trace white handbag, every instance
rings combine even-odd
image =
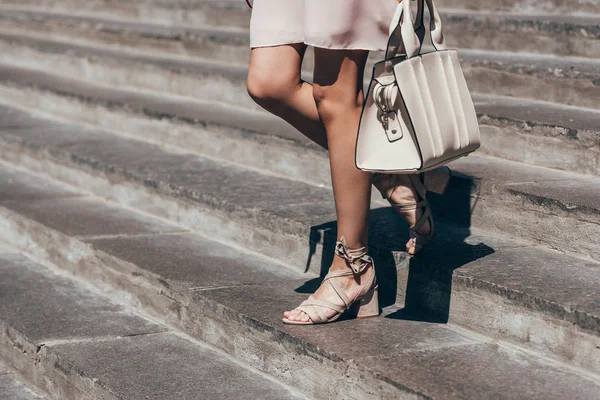
[[[374,66],[372,78],[363,108],[358,134],[355,158],[357,168],[368,171],[390,173],[415,173],[433,169],[475,151],[481,145],[477,115],[459,63],[457,50],[446,49],[440,17],[432,0],[417,0],[418,9],[416,19],[418,26],[415,30],[409,0],[404,0],[397,8],[390,29],[390,37],[385,59]],[[430,34],[435,51],[421,54],[425,35],[424,16],[425,4],[431,16]]]

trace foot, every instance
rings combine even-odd
[[[358,274],[352,274],[345,276],[340,276],[333,278],[350,301],[352,302],[363,293],[365,283],[372,286],[375,272],[372,264],[371,264]],[[331,284],[325,284],[325,280],[324,282],[311,297],[316,300],[323,300],[334,304],[344,308],[346,306]],[[306,313],[298,309],[283,312],[284,317],[290,321],[295,322],[311,322],[311,317]],[[348,271],[348,265],[347,260],[336,255],[329,272],[342,271]],[[322,311],[327,320],[333,317],[338,313],[335,310],[323,307]]]
[[[384,175],[378,175],[374,182],[375,186],[381,193],[395,208],[409,227],[414,227],[416,223],[421,217],[423,213],[423,209],[415,206],[420,199],[408,175],[400,174],[386,174]],[[406,244],[406,249],[409,254],[414,255],[420,250],[416,247],[415,239],[411,237]],[[428,235],[431,231],[431,227],[428,221],[416,232],[423,235]]]

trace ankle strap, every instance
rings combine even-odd
[[[367,255],[367,247],[363,247],[358,249],[349,249],[347,245],[344,236],[338,241],[336,242],[335,253],[338,256],[345,259],[349,267],[354,274],[359,274],[365,270],[369,266],[373,264],[373,259]]]

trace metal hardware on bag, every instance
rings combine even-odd
[[[374,90],[374,102],[378,109],[378,117],[390,142],[397,141],[403,137],[403,133],[400,125],[398,122],[399,114],[399,110],[394,110],[390,101],[390,92],[397,89],[395,84],[387,85],[383,85],[379,84]]]

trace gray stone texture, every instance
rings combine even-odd
[[[94,247],[118,258],[140,266],[168,281],[177,282],[190,289],[207,289],[216,287],[246,285],[261,285],[291,279],[300,279],[302,274],[286,267],[276,264],[265,258],[261,258],[214,241],[207,240],[192,234],[174,235],[91,240]]]
[[[477,156],[455,163],[458,173],[446,198],[432,197],[436,215],[461,227],[440,224],[429,252],[411,259],[401,252],[407,231],[387,209],[372,212],[371,249],[379,269],[383,306],[394,302],[396,292],[404,294],[406,307],[386,309],[386,318],[338,323],[317,328],[283,326],[279,314],[301,302],[319,283],[265,261],[189,234],[155,235],[169,231],[163,224],[89,200],[68,198],[50,187],[38,193],[34,179],[18,187],[0,182],[0,200],[18,212],[69,235],[139,235],[89,241],[96,248],[134,264],[164,280],[194,290],[177,294],[208,306],[203,322],[221,318],[239,329],[271,332],[281,346],[292,343],[321,361],[341,359],[399,387],[410,387],[434,398],[593,398],[598,392],[598,382],[553,363],[436,322],[447,321],[451,297],[470,292],[473,306],[480,291],[521,308],[505,319],[525,317],[529,311],[548,317],[548,335],[560,336],[563,321],[597,334],[600,328],[598,285],[600,277],[598,265],[486,234],[470,234],[468,227],[477,224],[499,232],[536,240],[556,248],[600,259],[598,236],[600,209],[597,180]],[[6,4],[50,6],[61,14],[0,13],[4,26],[0,41],[8,62],[31,63],[62,73],[64,77],[0,66],[0,81],[39,94],[43,90],[96,107],[130,109],[150,122],[165,118],[181,122],[233,126],[243,131],[242,140],[284,138],[297,140],[297,151],[310,148],[283,123],[259,113],[244,91],[245,66],[233,66],[230,61],[244,59],[249,11],[242,2],[157,0],[141,5],[134,2],[99,0],[92,6],[73,0],[6,0]],[[328,267],[336,228],[330,190],[251,172],[143,143],[73,126],[31,119],[25,113],[13,112],[0,120],[4,141],[54,161],[150,189],[285,237],[323,245],[322,272]],[[599,7],[585,0],[504,0],[499,2],[467,0],[439,0],[442,6],[508,11],[504,14],[447,12],[449,43],[473,49],[460,52],[471,90],[598,108],[599,61],[539,55],[507,53],[503,50],[594,56],[599,50],[597,17],[532,16],[530,11],[559,13],[600,11]],[[256,382],[210,352],[194,358],[191,344],[167,333],[99,342],[58,345],[52,348],[74,368],[123,398],[171,398],[174,393],[183,398],[236,398],[241,394],[224,385],[222,370],[235,378],[244,396],[264,395]],[[503,147],[486,154],[534,164],[599,174],[598,110],[585,110],[485,95],[475,97],[486,146]],[[90,80],[203,98],[204,106],[190,101],[84,84],[69,79],[83,73]],[[147,54],[68,43],[57,39],[59,33],[106,44],[139,45]],[[106,16],[114,13],[164,25],[107,21]],[[44,40],[22,36],[12,28],[45,31]],[[68,18],[73,7],[98,13],[96,17]],[[248,109],[232,112],[212,100],[246,105]],[[41,289],[45,304],[64,304]],[[207,57],[203,60],[170,57],[174,53]],[[39,313],[39,304],[27,298],[23,304]],[[186,29],[178,26],[209,24],[216,28]],[[285,398],[276,387],[266,398]],[[26,318],[21,328],[37,333]],[[95,314],[120,313],[100,307]],[[589,353],[590,360],[598,358],[598,346]],[[324,166],[323,153],[311,160]],[[243,28],[234,33],[217,27]],[[309,53],[305,67],[310,68],[313,60]],[[566,225],[572,232],[555,232]],[[82,325],[84,331],[97,320]]]
[[[0,48],[12,50],[10,56],[13,61],[25,59],[30,64],[33,56],[38,64],[42,59],[47,68],[57,68],[64,74],[79,74],[86,72],[104,83],[115,85],[127,84],[153,90],[169,91],[174,94],[200,97],[205,99],[231,102],[251,108],[258,108],[246,94],[245,79],[247,72],[244,66],[235,67],[229,62],[215,62],[211,59],[202,61],[159,56],[119,51],[107,48],[92,47],[50,39],[23,37],[16,33],[0,33]],[[581,107],[598,109],[597,101],[600,91],[594,84],[600,77],[597,71],[600,63],[592,59],[572,58],[565,60],[552,56],[462,49],[460,54],[464,72],[471,90],[475,92],[550,101]],[[84,71],[80,64],[69,61],[75,57],[89,60]],[[216,81],[223,90],[214,90]],[[136,73],[130,74],[134,68]]]
[[[439,324],[395,318],[393,314],[398,312],[398,308],[394,306],[386,308],[382,317],[357,320],[350,320],[347,315],[341,322],[319,326],[290,326],[282,323],[283,311],[294,309],[317,287],[316,282],[296,281],[289,281],[274,285],[266,285],[259,287],[233,287],[195,293],[195,296],[209,299],[250,317],[274,330],[284,332],[296,339],[302,340],[313,349],[321,349],[322,352],[349,360],[365,357],[390,354],[403,351],[428,351],[438,348],[478,344],[480,340],[468,333],[459,333]]]
[[[93,293],[87,287],[53,273],[46,268],[20,255],[0,255],[0,320],[37,344],[55,340],[66,340],[135,335],[159,332],[166,330],[160,325],[138,316],[103,297]]]
[[[0,400],[41,400],[45,398],[38,394],[28,387],[13,374],[8,374],[4,375],[0,374]]]
[[[103,342],[59,345],[53,348],[60,358],[67,359],[74,368],[84,371],[86,376],[97,379],[98,384],[123,399],[224,399],[298,399],[302,397],[277,383],[234,362],[225,355],[188,341],[176,335],[168,333],[164,334],[140,336]]]
[[[17,170],[8,168],[0,164],[0,203],[8,201],[19,201],[52,198],[61,198],[78,196],[83,195],[72,188],[61,184],[55,181],[51,182],[46,179]]]
[[[563,56],[600,57],[600,46],[597,40],[600,36],[600,31],[597,17],[586,16],[544,15],[513,13],[473,13],[462,10],[445,10],[442,14],[444,21],[444,33],[450,46],[461,48],[493,49],[501,51],[526,52],[552,54]]]
[[[426,352],[422,351],[405,352],[377,357],[369,357],[359,360],[382,374],[394,376],[408,385],[418,385],[423,393],[431,398],[450,399],[544,399],[595,399],[600,391],[600,385],[592,379],[588,379],[575,373],[547,363],[543,360],[530,357],[526,354],[494,344],[482,344],[474,346],[461,346],[445,348]]]
[[[43,120],[29,117],[24,113],[6,109],[0,126],[17,126],[21,123],[30,129],[22,129],[17,136],[12,129],[0,132],[7,141],[28,141],[27,146],[48,146],[61,158],[76,159],[76,166],[111,173],[119,172],[116,179],[127,179],[176,197],[196,202],[218,212],[226,213],[227,217],[283,235],[302,238],[309,236],[311,242],[323,244],[325,255],[319,263],[323,274],[329,266],[335,240],[335,226],[330,189],[314,187],[301,182],[260,174],[234,166],[228,166],[188,154],[170,153],[150,144],[97,132],[87,132],[70,125],[50,124]],[[576,189],[572,186],[573,174],[530,167],[520,164],[473,156],[457,163],[458,171],[444,200],[431,196],[436,216],[464,226],[472,225],[472,192],[481,198],[499,198],[498,193],[519,183],[538,182],[551,182],[553,189],[547,196],[558,193],[561,185],[591,196],[596,190],[588,191],[587,182],[596,182],[587,177],[578,179],[583,185]],[[202,251],[189,250],[195,246],[190,238],[180,241],[176,238],[160,238],[155,249],[152,239],[146,238],[96,242],[98,247],[132,262],[149,262],[151,272],[162,273],[170,271],[166,276],[180,281],[189,279],[198,271],[194,259],[202,259]],[[388,295],[385,303],[390,305],[397,289],[396,265],[392,251],[403,251],[406,229],[390,209],[374,209],[371,215],[371,249],[377,259],[382,285]],[[456,268],[491,254],[498,243],[460,245],[469,235],[468,228],[462,233],[454,228],[446,230],[440,225],[438,250],[445,254],[457,247],[459,251],[443,262]],[[61,201],[64,213],[48,212],[40,208],[34,218],[48,225],[47,218],[65,218],[75,227],[100,225],[86,223],[91,207],[73,207]],[[575,289],[569,288],[563,297],[556,299],[560,305],[569,295],[588,303],[578,303],[577,312],[583,312],[581,321],[597,313],[596,297],[579,297]],[[540,284],[536,277],[522,274],[518,256],[509,256],[515,260],[505,264],[504,273],[510,276],[512,267],[522,280],[519,290]],[[216,251],[204,271],[216,271],[215,266],[232,257]],[[562,279],[577,281],[577,274],[564,278],[565,272],[555,268],[550,279],[557,287]],[[491,273],[484,266],[478,281],[495,291]],[[213,274],[205,285],[214,286],[226,284],[227,274]],[[116,211],[105,212],[98,208],[98,215],[91,220],[103,220],[107,214],[118,216],[117,222],[130,220]],[[255,283],[270,277],[238,276],[239,284]],[[202,286],[201,278],[190,279],[191,287]],[[528,293],[534,299],[546,298],[544,292]],[[169,254],[181,254],[181,263],[169,259]],[[84,232],[73,230],[69,234],[99,234],[103,232]],[[588,208],[586,218],[595,217],[597,211]],[[146,233],[148,222],[144,222],[139,232]],[[585,326],[592,327],[597,317],[593,317]],[[106,229],[112,224],[104,222],[99,228]],[[528,201],[534,209],[537,205],[536,199]],[[164,232],[161,225],[150,232]],[[527,301],[524,305],[531,306],[536,301]],[[309,258],[315,249],[307,249]],[[589,276],[594,276],[593,268],[589,268]],[[444,274],[452,271],[445,268]]]
[[[293,293],[304,290],[295,282],[288,282],[276,287],[249,288],[245,287],[227,288],[199,293],[195,295],[210,299],[253,318],[275,331],[282,331],[291,336],[293,341],[302,340],[306,349],[327,358],[340,357],[357,365],[401,387],[410,388],[433,398],[510,398],[563,399],[568,394],[573,398],[586,399],[598,390],[598,383],[580,376],[576,371],[564,370],[560,364],[553,364],[531,354],[487,342],[484,338],[441,324],[426,321],[423,316],[409,313],[405,310],[389,307],[381,318],[358,320],[343,320],[334,324],[319,326],[291,326],[282,324],[280,320],[282,309],[294,308],[307,294]],[[562,387],[556,388],[557,383]]]
[[[24,383],[20,376],[18,375],[0,360],[0,400],[43,400],[45,397],[41,395],[37,389],[31,387]]]
[[[441,7],[449,7],[466,9],[484,11],[505,11],[517,13],[529,13],[559,15],[572,14],[579,15],[596,14],[600,14],[600,6],[597,2],[588,0],[504,0],[500,1],[488,0],[441,0],[436,3]]]
[[[570,170],[594,174],[600,173],[600,151],[596,134],[598,127],[596,121],[600,118],[600,114],[597,110],[572,108],[546,102],[537,102],[524,99],[475,94],[474,98],[477,110],[481,117],[483,144],[482,153],[554,168],[565,168],[565,162]],[[10,83],[46,89],[58,94],[69,93],[70,99],[74,96],[88,103],[103,104],[113,107],[126,105],[128,110],[135,110],[159,119],[165,117],[220,125],[215,128],[221,131],[225,126],[259,133],[259,137],[265,135],[288,138],[306,144],[307,140],[283,121],[264,112],[242,108],[233,110],[221,103],[209,102],[198,103],[182,98],[170,99],[145,93],[96,85],[92,83],[72,80],[38,71],[29,71],[10,66],[0,66],[1,77]],[[315,180],[315,171],[307,174],[304,179]],[[173,142],[172,136],[167,141]],[[304,169],[312,170],[304,165]]]
[[[136,234],[154,234],[181,231],[181,228],[161,222],[153,218],[132,212],[105,202],[99,199],[73,198],[63,198],[61,199],[53,199],[4,203],[4,206],[56,230],[71,236],[131,235]]]
[[[24,10],[1,10],[0,17],[8,30],[12,27],[50,34],[84,37],[96,43],[126,45],[138,48],[153,49],[165,52],[183,52],[187,55],[211,56],[229,60],[245,60],[248,56],[248,40],[247,21],[237,29],[218,29],[214,27],[182,27],[178,24],[168,26],[135,22],[124,22],[103,18],[87,16],[79,16]],[[600,49],[594,40],[600,37],[600,31],[597,27],[597,20],[591,17],[560,16],[516,15],[492,13],[477,13],[461,10],[443,10],[442,14],[445,21],[445,32],[449,45],[461,48],[493,48],[497,50],[556,54],[566,56],[598,56]],[[242,3],[241,7],[231,7],[222,13],[237,13],[240,20],[248,13]],[[529,41],[519,40],[527,34]]]
[[[436,323],[425,315],[391,307],[382,318],[341,322],[320,327],[298,327],[283,325],[280,319],[283,310],[294,308],[318,286],[318,279],[308,279],[251,255],[240,254],[235,250],[191,234],[176,234],[90,240],[97,248],[135,264],[169,282],[184,283],[184,289],[196,289],[190,294],[179,292],[179,296],[207,306],[204,312],[215,318],[221,308],[227,310],[217,318],[225,316],[236,329],[233,340],[241,329],[272,332],[280,346],[293,344],[304,351],[323,359],[340,363],[353,362],[359,368],[395,385],[440,397],[447,393],[452,397],[471,397],[475,393],[501,393],[500,388],[515,385],[516,389],[505,392],[506,397],[519,396],[524,385],[517,378],[517,374],[504,378],[495,375],[487,380],[470,381],[465,387],[461,387],[458,378],[449,380],[448,384],[432,383],[426,369],[407,375],[404,371],[413,371],[408,363],[403,369],[377,366],[414,357],[432,358],[439,356],[443,365],[459,365],[465,371],[480,368],[485,358],[495,357],[504,369],[513,370],[520,367],[519,379],[534,381],[533,390],[536,395],[554,396],[551,386],[541,378],[546,372],[565,384],[577,384],[576,395],[584,398],[595,385],[571,373],[558,371],[556,366],[545,364],[536,357],[511,350],[515,354],[502,360],[481,337]],[[480,234],[468,238],[462,247],[450,240],[439,238],[431,245],[442,247],[440,252],[427,253],[420,258],[424,265],[410,265],[424,278],[443,278],[447,267],[459,266],[473,272],[464,276],[467,281],[494,291],[490,281],[506,291],[506,296],[518,301],[519,294],[533,292],[527,285],[541,286],[540,277],[550,274],[559,282],[562,270],[558,266],[570,260],[572,269],[584,279],[595,276],[591,267],[587,276],[581,273],[591,266],[573,264],[570,258],[558,259],[555,265],[547,266],[547,252],[532,253],[532,247]],[[172,391],[173,387],[150,376],[155,385],[144,383],[144,389],[137,389],[136,385],[144,380],[129,376],[125,382],[124,370],[130,370],[132,365],[157,365],[158,370],[165,371],[163,365],[131,356],[126,352],[147,353],[126,340],[160,340],[171,335],[140,335],[133,339],[102,340],[76,344],[51,346],[51,350],[89,376],[96,377],[104,389],[128,396],[133,390],[159,398],[163,395],[159,387]],[[564,301],[569,291],[580,290],[582,302],[593,293],[594,281],[589,281],[589,290],[570,285],[547,302]],[[533,270],[539,265],[546,268],[536,276],[516,262],[521,254],[530,254],[525,261]],[[550,295],[539,291],[534,293],[528,306],[536,307]],[[180,354],[161,342],[150,346],[148,353],[155,354],[154,346],[163,347],[173,354]],[[445,356],[454,349],[462,349],[463,358]],[[519,356],[536,368],[529,372],[519,361]],[[490,249],[478,245],[480,240],[494,246],[496,253],[490,253]],[[116,359],[111,350],[128,356]],[[93,353],[94,365],[84,364]],[[581,309],[581,305],[568,303],[566,307]],[[427,259],[426,254],[436,255],[440,258]],[[441,223],[441,232],[449,228]],[[513,267],[516,282],[511,281]],[[543,308],[544,312],[555,312],[550,308]],[[188,386],[176,380],[187,391]],[[420,380],[428,381],[421,387]],[[148,376],[148,369],[142,375]]]
[[[498,293],[532,310],[540,311],[561,320],[566,320],[592,332],[600,332],[600,294],[597,289],[600,284],[600,270],[597,263],[586,261],[533,247],[494,249],[477,246],[458,245],[450,242],[445,245],[436,246],[438,251],[424,253],[411,264],[411,288],[420,294],[419,299],[426,305],[426,298],[434,298],[439,295],[439,291],[447,292],[447,298],[451,297],[452,281],[460,286],[485,288],[492,293]],[[596,355],[600,358],[600,348]],[[440,284],[435,291],[436,282]]]

